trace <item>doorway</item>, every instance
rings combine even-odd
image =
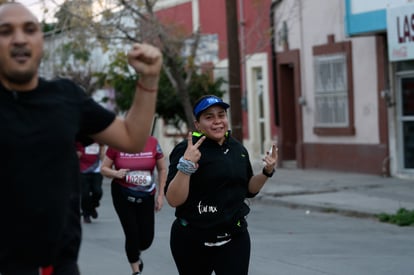
[[[399,77],[398,80],[397,103],[397,128],[398,156],[399,170],[404,173],[409,172],[414,172],[414,73],[410,73]]]
[[[255,96],[254,100],[255,104],[257,129],[256,130],[256,135],[255,140],[259,140],[259,146],[260,155],[265,155],[265,134],[266,136],[265,130],[266,124],[264,105],[264,97],[263,76],[262,67],[254,67],[253,70],[253,91]]]
[[[277,54],[277,62],[276,66],[277,70],[278,106],[279,121],[278,142],[280,163],[283,167],[294,168],[304,168],[303,128],[302,123],[302,106],[298,103],[301,96],[300,60],[300,54],[299,50],[290,50]]]
[[[296,160],[296,150],[297,138],[296,121],[294,85],[294,76],[293,65],[289,64],[280,66],[281,84],[281,89],[280,91],[283,96],[283,100],[281,108],[281,117],[283,118],[281,122],[282,131],[281,132],[282,136],[281,138],[283,142],[281,145],[283,153],[283,161],[292,161]]]

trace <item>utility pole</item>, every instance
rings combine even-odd
[[[237,0],[226,0],[227,43],[227,49],[229,65],[228,66],[229,90],[231,110],[231,122],[232,126],[231,128],[233,137],[241,142],[243,141],[242,120],[242,106],[241,87],[240,64],[240,55],[239,42],[238,29],[237,4]]]

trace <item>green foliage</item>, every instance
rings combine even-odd
[[[65,25],[68,26],[70,26],[70,21],[73,17],[74,16],[70,14],[70,7],[68,3],[68,1],[64,1],[61,5],[59,9],[55,14],[54,16],[57,20],[56,24],[56,28],[60,29],[64,29]]]
[[[97,74],[101,86],[110,85],[115,89],[116,102],[118,109],[122,111],[126,111],[131,105],[133,97],[135,90],[135,85],[138,78],[136,74],[129,69],[127,61],[127,55],[123,52],[118,52],[114,57],[112,62],[110,63],[109,68],[107,73],[101,73]]]
[[[116,103],[119,110],[124,111],[130,107],[135,91],[135,85],[138,78],[135,72],[131,71],[128,65],[125,53],[119,52],[114,57],[112,62],[109,66],[108,72],[99,75],[101,84],[106,83],[115,88]],[[178,95],[164,71],[162,70],[159,83],[159,90],[157,100],[156,112],[166,123],[179,129],[182,122],[186,122],[186,118],[182,100]],[[193,74],[188,90],[191,104],[194,104],[197,99],[203,95],[208,94],[213,94],[222,97],[224,92],[219,89],[224,82],[223,79],[214,80],[207,74]],[[183,79],[187,75],[183,73]]]
[[[400,208],[397,212],[398,213],[390,215],[392,214],[381,213],[378,215],[378,219],[382,222],[386,222],[394,224],[401,226],[406,226],[413,225],[414,223],[414,210],[408,210],[404,208]]]
[[[66,62],[72,54],[75,60],[81,61],[85,63],[89,60],[90,56],[90,52],[82,45],[80,45],[76,42],[75,43],[74,41],[63,44],[61,48],[62,50],[62,59],[63,63],[67,63]]]
[[[56,30],[56,25],[55,23],[51,23],[43,22],[41,23],[42,27],[42,31],[45,33],[47,33],[51,31]]]
[[[181,122],[186,121],[186,118],[182,100],[178,97],[177,92],[172,86],[168,78],[164,72],[162,72],[160,80],[159,93],[157,100],[157,112],[160,117],[164,119],[165,122],[178,128]],[[224,82],[223,79],[212,80],[210,76],[206,74],[193,74],[188,90],[190,101],[192,105],[196,102],[199,97],[207,94],[211,94],[222,97],[224,92],[219,89]],[[182,78],[186,78],[184,74]]]
[[[177,95],[175,90],[172,86],[166,74],[162,71],[159,83],[159,90],[157,100],[156,111],[159,116],[164,119],[167,124],[174,125],[178,130],[180,123],[180,119],[185,121],[184,110],[181,106],[181,102]]]

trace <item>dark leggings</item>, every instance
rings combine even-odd
[[[183,226],[176,220],[173,224],[171,229],[170,246],[173,257],[180,275],[211,275],[214,270],[216,275],[248,275],[250,255],[250,237],[248,231],[241,232],[232,237],[231,241],[221,246],[213,247],[204,246],[204,238],[202,238],[199,230],[188,226]]]
[[[155,204],[154,199],[154,194],[147,197],[140,203],[134,203],[127,201],[121,190],[122,188],[119,184],[112,182],[111,185],[111,193],[114,207],[122,226],[125,236],[125,247],[126,253],[129,263],[134,263],[138,261],[140,257],[141,251],[148,249],[151,245],[154,237],[154,218],[155,220],[154,208]]]
[[[81,204],[82,212],[84,216],[88,216],[92,215],[94,209],[99,206],[103,193],[102,186],[103,176],[99,173],[81,173],[81,183],[82,197]]]

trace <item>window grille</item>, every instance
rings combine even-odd
[[[315,88],[315,127],[345,127],[349,126],[348,105],[347,68],[346,65],[346,54],[334,54],[336,55],[314,56]]]

